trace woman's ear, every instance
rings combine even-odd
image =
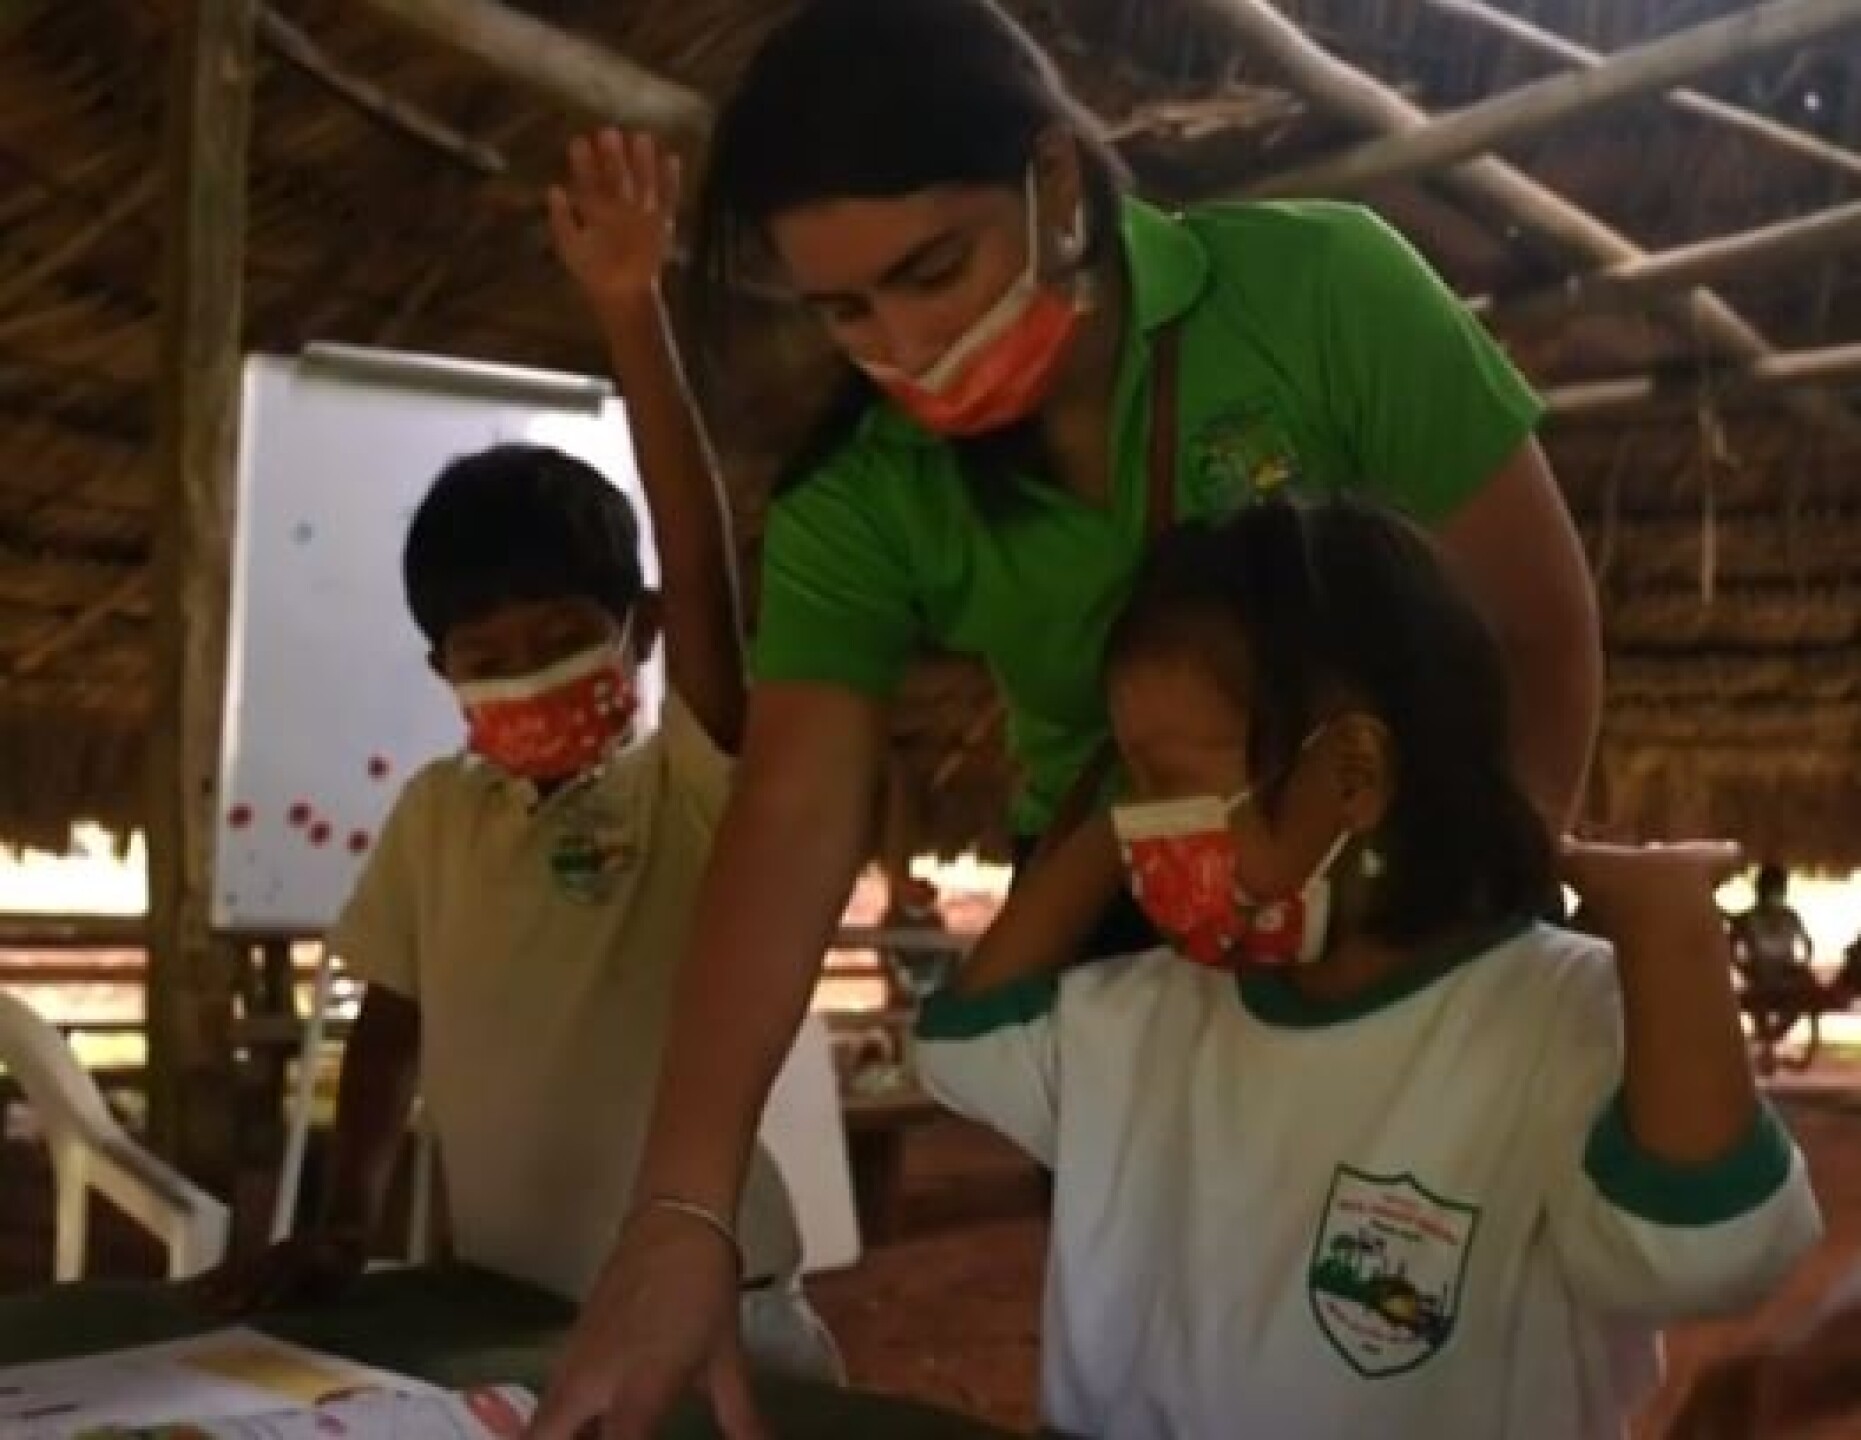
[[[1034,181],[1039,204],[1042,235],[1051,257],[1062,268],[1076,264],[1086,254],[1087,226],[1083,169],[1078,142],[1071,132],[1062,126],[1049,126],[1036,140],[1033,153]]]
[[[1396,781],[1396,758],[1390,732],[1382,722],[1368,715],[1350,714],[1334,722],[1331,734],[1332,772],[1348,828],[1355,834],[1364,834],[1380,826],[1393,803]]]

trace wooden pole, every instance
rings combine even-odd
[[[1409,132],[1372,140],[1333,157],[1268,178],[1252,188],[1256,194],[1338,194],[1358,192],[1368,185],[1436,170],[1499,145],[1652,92],[1659,92],[1713,69],[1798,45],[1861,23],[1861,0],[1773,0],[1766,4],[1664,36],[1609,56],[1590,69],[1550,77],[1436,118]]]
[[[569,106],[621,126],[663,133],[700,133],[709,125],[711,107],[702,95],[655,74],[623,56],[492,0],[365,0],[377,12]]]
[[[233,1007],[238,981],[237,954],[210,934],[211,869],[228,601],[241,356],[242,291],[253,54],[253,0],[189,0],[177,7],[167,117],[165,248],[161,298],[160,375],[157,408],[153,722],[149,744],[150,964],[148,974],[151,1135],[183,1169],[214,1188],[229,1187],[236,1158]]]
[[[1430,116],[1392,88],[1328,53],[1265,0],[1201,0],[1204,9],[1226,21],[1238,41],[1282,71],[1294,88],[1308,99],[1373,133],[1398,134],[1426,126]],[[1618,265],[1646,259],[1646,251],[1625,236],[1502,160],[1485,156],[1449,169],[1442,182],[1477,204],[1497,210],[1551,246],[1580,259],[1588,267]],[[1711,291],[1696,290],[1673,296],[1662,304],[1677,332],[1713,353],[1743,361],[1775,353],[1765,337]],[[1851,439],[1861,439],[1861,425],[1836,398],[1819,391],[1797,391],[1786,402],[1798,413]]]
[[[1670,91],[1665,98],[1670,105],[1788,155],[1835,170],[1853,180],[1861,180],[1861,154],[1769,117],[1690,89]],[[1524,48],[1581,69],[1593,69],[1605,62],[1607,56],[1543,29],[1522,18],[1476,0],[1420,0],[1432,9],[1491,31]]]
[[[1582,416],[1640,406],[1668,399],[1695,401],[1704,391],[1715,397],[1812,385],[1853,382],[1861,378],[1861,343],[1810,350],[1778,353],[1740,365],[1576,383],[1551,388],[1542,395],[1550,414],[1557,417]]]
[[[1566,281],[1511,298],[1481,297],[1470,304],[1494,324],[1538,322],[1561,318],[1585,310],[1629,303],[1692,286],[1773,269],[1861,243],[1861,205],[1861,200],[1795,219],[1690,244],[1619,265],[1569,277]]]

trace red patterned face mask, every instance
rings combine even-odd
[[[624,635],[620,642],[608,641],[524,677],[459,684],[455,689],[467,723],[469,749],[507,774],[537,783],[571,779],[592,769],[630,738],[638,703],[637,684],[627,659]]]
[[[1238,879],[1239,844],[1229,822],[1232,812],[1252,797],[1246,789],[1227,799],[1213,796],[1114,807],[1113,817],[1133,895],[1149,919],[1179,953],[1198,964],[1220,969],[1312,963],[1323,954],[1331,906],[1330,869],[1349,837],[1342,832],[1304,885],[1290,896],[1257,898],[1246,891]]]

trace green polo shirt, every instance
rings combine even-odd
[[[982,516],[948,446],[887,404],[875,404],[840,451],[775,503],[768,518],[755,668],[758,681],[829,683],[883,698],[893,692],[911,655],[925,643],[983,659],[1008,703],[1008,741],[1026,779],[1014,816],[1020,833],[1037,834],[1107,731],[1100,679],[1102,640],[1128,591],[1143,545],[1151,340],[1161,325],[1182,317],[1176,512],[1181,519],[1223,512],[1283,486],[1311,494],[1349,486],[1432,524],[1450,517],[1531,433],[1542,406],[1506,357],[1455,296],[1393,230],[1363,207],[1323,202],[1211,205],[1173,219],[1134,199],[1124,205],[1123,234],[1134,312],[1119,367],[1112,418],[1114,495],[1101,507],[1028,475],[1015,502]]]

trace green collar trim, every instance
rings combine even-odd
[[[1253,970],[1236,976],[1237,991],[1244,1007],[1256,1018],[1268,1024],[1288,1028],[1321,1028],[1360,1019],[1392,1006],[1425,989],[1470,962],[1515,939],[1536,926],[1535,918],[1509,917],[1459,943],[1397,969],[1356,996],[1334,1002],[1312,999],[1295,987],[1286,969]]]

